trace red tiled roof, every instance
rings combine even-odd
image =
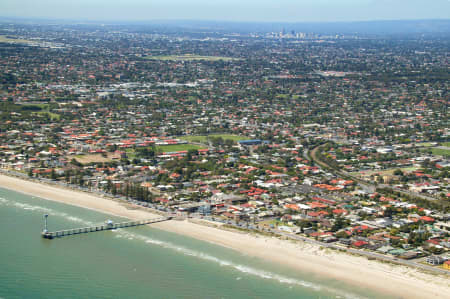
[[[353,242],[352,245],[356,247],[361,247],[368,244],[368,242],[362,241],[355,241],[357,242]]]
[[[425,216],[423,216],[419,219],[426,222],[434,222],[435,220],[431,217]]]

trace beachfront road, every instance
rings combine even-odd
[[[350,248],[329,243],[325,243],[305,237],[288,233],[282,232],[276,232],[276,234],[289,238],[324,247],[337,250],[343,250],[349,253],[376,259],[393,263],[407,266],[433,272],[435,273],[449,275],[450,272],[446,270],[437,268],[416,262],[407,260],[399,259],[392,257],[387,256],[373,252],[366,251]]]

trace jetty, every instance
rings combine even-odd
[[[41,234],[43,238],[50,239],[56,238],[73,235],[104,231],[107,230],[112,230],[122,228],[132,227],[145,225],[155,223],[171,220],[173,217],[163,217],[155,218],[144,220],[131,221],[125,222],[115,223],[109,220],[102,225],[88,227],[69,229],[51,232],[47,230],[47,219],[48,215],[45,215],[46,224],[44,229]]]

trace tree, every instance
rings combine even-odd
[[[65,171],[65,179],[68,184],[70,181],[71,172],[69,168],[68,170]]]
[[[337,233],[334,235],[338,238],[348,238],[349,236],[345,231],[341,231]]]
[[[57,177],[54,169],[52,167],[51,174],[51,178],[52,180],[56,180]]]
[[[117,193],[117,188],[115,184],[112,184],[111,191],[111,193],[115,196]]]
[[[125,187],[125,195],[127,199],[128,199],[130,191],[130,187],[128,182]]]
[[[187,161],[191,161],[193,156],[197,156],[198,154],[198,150],[194,149],[189,149],[187,155]]]
[[[399,169],[396,169],[393,174],[395,175],[402,176],[405,174]]]
[[[76,166],[80,167],[83,165],[74,158],[69,162],[72,164]]]
[[[345,227],[346,227],[347,223],[346,222],[343,218],[339,216],[339,217],[336,218],[334,223],[331,229],[331,231],[335,232]]]

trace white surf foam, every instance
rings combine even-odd
[[[311,289],[315,291],[326,291],[339,294],[345,298],[352,299],[362,299],[359,296],[319,285],[314,283],[286,276],[240,264],[235,263],[231,261],[221,259],[205,253],[197,251],[165,241],[158,240],[138,234],[127,232],[123,230],[117,230],[117,237],[132,240],[139,240],[149,244],[160,246],[164,248],[170,249],[183,254],[189,256],[212,262],[224,267],[228,267],[245,274],[269,280],[275,280],[281,283],[293,286],[296,285],[302,287]]]
[[[34,205],[26,203],[17,202],[12,200],[8,200],[4,198],[0,198],[0,204],[2,205],[15,207],[26,211],[36,211],[48,214],[51,216],[54,216],[63,218],[72,222],[80,223],[86,225],[95,225],[94,223],[78,217],[71,215],[67,213],[54,210],[53,209],[37,205]]]
[[[178,252],[187,256],[191,256],[197,258],[215,263],[221,266],[231,268],[245,274],[255,276],[264,279],[277,281],[291,286],[296,285],[318,291],[322,290],[340,294],[336,298],[360,299],[361,297],[323,286],[310,282],[293,278],[244,265],[239,264],[226,260],[220,259],[211,255],[168,242],[154,239],[149,237],[133,233],[131,233],[121,229],[113,230],[117,238],[121,238],[129,240],[139,240],[149,244],[155,245]],[[95,225],[94,223],[81,218],[70,215],[64,212],[56,211],[52,209],[40,206],[17,202],[0,197],[0,205],[13,206],[24,210],[44,212],[50,215],[64,218],[70,221],[84,224],[90,226]],[[242,279],[240,276],[238,280]]]

